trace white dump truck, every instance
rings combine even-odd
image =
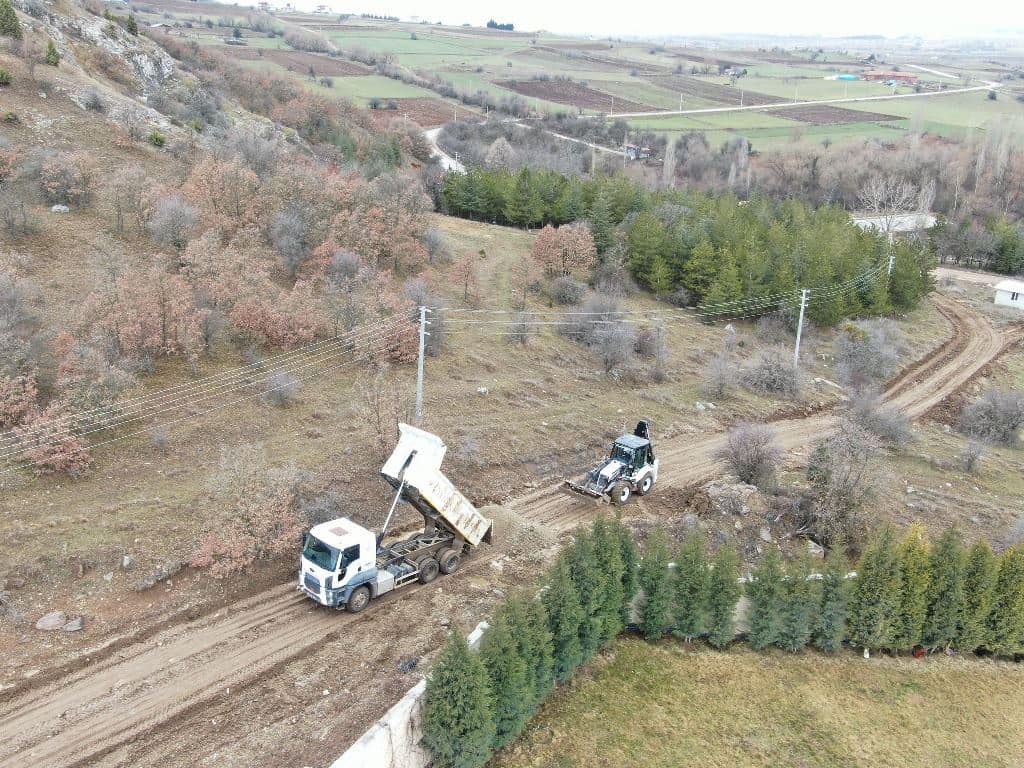
[[[400,440],[381,470],[381,475],[397,491],[379,535],[347,518],[339,518],[314,526],[307,535],[300,560],[298,589],[320,604],[356,613],[364,609],[372,599],[412,583],[430,583],[440,573],[449,574],[455,571],[466,553],[481,542],[491,543],[492,524],[452,484],[439,469],[447,449],[439,437],[412,426],[400,423]],[[383,540],[398,502],[410,503],[425,518],[423,531],[384,547]]]

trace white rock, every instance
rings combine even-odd
[[[43,615],[35,624],[35,629],[46,631],[51,631],[61,629],[67,622],[67,618],[63,611],[55,610]]]
[[[134,559],[131,555],[125,554],[122,559],[122,569],[127,570],[133,567],[134,563]]]
[[[68,206],[61,204],[56,204],[51,207],[51,212],[56,213],[69,213],[70,209]]]
[[[824,558],[825,554],[823,547],[817,543],[811,540],[807,540],[807,547],[809,555],[815,558]]]
[[[759,536],[762,541],[767,542],[772,542],[771,530],[767,527],[761,527],[759,531]]]
[[[486,395],[489,393],[489,389],[486,387],[482,386],[477,388],[477,393],[481,395]]]
[[[113,578],[113,572],[109,572],[103,575],[103,579],[108,582],[111,582]]]
[[[66,632],[72,632],[84,629],[84,617],[79,616],[67,622],[62,626],[62,630]]]

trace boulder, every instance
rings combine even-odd
[[[823,559],[825,556],[825,549],[819,544],[811,540],[807,540],[807,547],[808,553],[812,558]]]
[[[84,617],[79,616],[66,622],[62,627],[62,630],[66,632],[72,632],[84,629]]]
[[[705,490],[710,502],[711,511],[723,515],[740,515],[744,516],[765,512],[766,506],[763,496],[755,486],[737,482],[722,481],[712,481],[706,486]]]
[[[121,566],[123,570],[127,570],[131,569],[134,565],[135,560],[132,555],[126,554],[122,557]]]
[[[44,631],[52,631],[62,629],[67,622],[67,617],[63,611],[56,610],[48,613],[39,618],[35,624],[36,629]]]
[[[56,204],[51,207],[51,212],[56,213],[70,213],[70,208],[66,205],[60,204]]]

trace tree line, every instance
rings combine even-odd
[[[741,586],[739,553],[729,543],[710,553],[700,532],[693,532],[673,554],[664,531],[653,531],[641,556],[630,532],[621,522],[600,518],[565,550],[545,575],[538,597],[513,596],[498,608],[475,653],[459,632],[453,633],[428,678],[424,703],[424,740],[439,768],[471,768],[484,765],[495,750],[514,740],[557,683],[570,679],[578,668],[628,626],[635,606],[637,628],[649,641],[672,635],[688,642],[700,637],[719,649],[736,639],[737,602],[744,593],[748,599],[746,639],[755,650],[775,646],[794,653],[809,646],[830,654],[840,650],[844,642],[867,649],[897,651],[951,649],[1007,656],[1024,650],[1024,547],[1012,547],[997,556],[984,540],[967,547],[956,530],[950,527],[932,544],[920,525],[911,526],[900,539],[889,525],[880,529],[866,547],[853,574],[841,548],[833,549],[820,569],[805,555],[785,564],[777,550],[768,551]]]
[[[831,325],[846,317],[912,309],[932,287],[930,272],[934,260],[930,249],[920,244],[898,243],[893,246],[893,273],[861,282],[852,291],[838,292],[827,289],[856,279],[886,263],[889,247],[880,235],[851,226],[847,212],[836,206],[815,207],[796,199],[777,201],[759,197],[743,202],[733,195],[673,190],[649,191],[620,174],[583,179],[545,170],[489,169],[473,166],[464,174],[447,173],[435,193],[439,209],[452,215],[528,228],[586,220],[602,263],[622,263],[641,285],[682,305],[711,304],[792,294],[800,287],[820,289],[821,297],[810,305],[809,316],[820,324]]]

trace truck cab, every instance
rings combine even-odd
[[[347,518],[340,518],[314,526],[307,535],[300,559],[299,588],[319,603],[336,608],[346,606],[353,590],[361,585],[373,582],[377,576],[377,551],[375,534]]]

